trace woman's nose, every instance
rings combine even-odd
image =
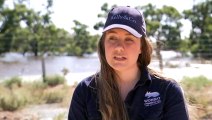
[[[115,45],[115,50],[119,51],[123,51],[124,49],[125,48],[123,43],[121,42],[117,42],[116,47]]]

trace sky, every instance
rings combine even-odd
[[[96,23],[100,21],[100,20],[97,16],[97,14],[101,13],[101,6],[105,3],[107,2],[109,6],[110,7],[115,4],[119,6],[131,6],[133,7],[138,6],[142,6],[147,4],[150,3],[160,8],[164,5],[172,6],[176,8],[179,12],[181,12],[186,9],[191,9],[193,4],[197,3],[198,2],[202,0],[173,0],[73,0],[53,0],[53,5],[52,9],[53,13],[51,17],[53,22],[57,27],[62,28],[63,28],[71,33],[74,26],[73,20],[77,20],[83,24],[87,25],[88,27],[88,31],[92,34],[101,33],[101,30],[97,31],[93,29],[93,27]],[[44,3],[45,5],[47,0],[29,0],[28,5],[31,8],[35,9],[36,11],[40,11],[44,10]],[[182,36],[188,36],[191,28],[191,23],[187,20],[182,20],[183,25],[182,32]],[[13,1],[11,0],[6,0],[8,3]]]

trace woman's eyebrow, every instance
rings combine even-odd
[[[118,33],[116,31],[110,30],[108,31],[106,32],[108,33]]]

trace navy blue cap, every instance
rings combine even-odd
[[[108,15],[103,31],[104,32],[113,28],[121,28],[126,30],[135,36],[139,38],[143,36],[146,36],[146,26],[145,21],[143,15],[143,14],[136,9],[128,6],[117,6],[119,7],[112,8]]]

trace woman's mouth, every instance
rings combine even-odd
[[[114,59],[118,61],[122,61],[126,60],[126,57],[120,56],[115,56]]]

